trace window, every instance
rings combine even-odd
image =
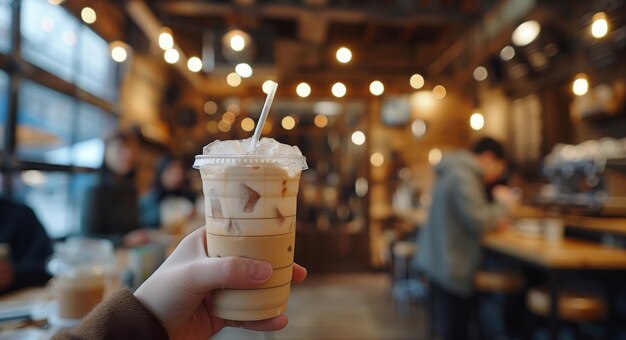
[[[18,96],[17,154],[20,159],[30,161],[56,164],[61,165],[70,165],[71,154],[69,146],[71,145],[72,124],[76,101],[72,98],[30,81],[23,81],[20,85]]]
[[[0,0],[0,53],[5,53],[9,51],[10,47],[10,42],[12,18],[11,4],[11,0]]]
[[[80,48],[80,63],[77,75],[77,85],[81,88],[97,96],[110,101],[117,99],[116,67],[109,54],[109,47],[107,42],[90,29],[83,26],[80,31],[80,38],[79,42]]]
[[[21,20],[22,52],[24,59],[54,74],[67,81],[72,82],[76,50],[78,39],[77,33],[79,26],[78,20],[65,11],[62,7],[50,4],[44,0],[23,0],[21,4]]]
[[[0,71],[0,151],[4,150],[4,134],[6,121],[7,117],[8,95],[9,79],[7,73],[1,70]]]
[[[72,161],[73,165],[96,168],[102,166],[104,151],[104,138],[116,128],[117,120],[113,115],[92,105],[80,102],[78,109],[76,140],[72,148]]]

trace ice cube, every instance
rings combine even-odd
[[[205,155],[214,154],[215,152],[215,150],[219,149],[219,148],[222,143],[222,141],[218,140],[216,140],[203,147],[203,154]]]
[[[223,218],[223,212],[220,200],[217,198],[217,194],[215,189],[211,189],[210,192],[210,201],[211,205],[212,217]]]
[[[258,192],[246,185],[242,183],[241,189],[241,193],[242,211],[246,213],[250,213],[254,211],[254,208],[261,196]]]

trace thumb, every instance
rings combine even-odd
[[[201,260],[190,266],[191,273],[187,276],[190,280],[190,284],[197,290],[197,293],[208,293],[210,290],[222,288],[252,288],[260,285],[264,283],[271,277],[273,270],[271,264],[267,262],[239,257],[225,257],[223,258],[206,258]]]

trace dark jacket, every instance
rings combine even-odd
[[[32,210],[25,205],[0,198],[0,243],[7,243],[10,247],[10,254],[12,263],[14,267],[15,279],[11,287],[3,292],[20,288],[45,284],[50,278],[45,269],[47,259],[52,253],[52,247],[51,242],[44,228]]]
[[[435,186],[432,192],[432,200],[425,226],[420,233],[418,249],[413,262],[437,284],[453,294],[464,296],[470,296],[473,285],[473,277],[481,261],[481,237],[484,232],[496,227],[498,221],[506,215],[507,211],[505,206],[497,202],[492,204],[488,202],[482,180],[482,174],[478,165],[471,153],[464,151],[444,157],[435,170],[437,175]]]

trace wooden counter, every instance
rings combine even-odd
[[[597,232],[616,233],[614,234],[626,235],[626,218],[604,217],[574,216],[576,215],[564,215],[562,217],[568,227],[587,230]]]
[[[483,240],[484,246],[489,249],[532,263],[548,268],[563,269],[626,269],[626,250],[611,248],[595,243],[565,238],[561,243],[550,243],[541,237],[525,235],[512,229],[502,232],[487,233]]]

